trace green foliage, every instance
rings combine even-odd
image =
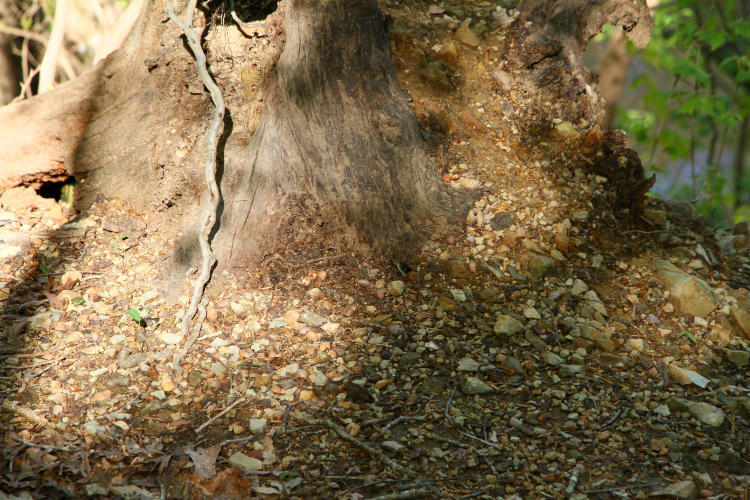
[[[643,94],[643,109],[620,110],[617,115],[618,126],[627,129],[649,154],[643,155],[648,169],[662,171],[656,163],[663,163],[667,160],[689,162],[696,167],[689,191],[676,185],[668,195],[698,202],[696,207],[714,223],[724,224],[747,218],[749,200],[738,199],[737,193],[750,193],[747,189],[749,173],[740,172],[730,176],[719,168],[722,156],[726,157],[737,144],[750,139],[739,135],[740,124],[750,115],[750,21],[745,13],[750,12],[750,0],[678,0],[662,3],[653,10],[655,25],[651,41],[641,56],[654,68],[632,82]],[[696,151],[708,152],[707,159],[700,161],[695,156]],[[740,188],[731,184],[739,178]]]
[[[39,265],[40,270],[45,277],[49,277],[50,271],[49,265],[47,260],[45,256],[40,254]]]
[[[131,308],[126,311],[129,316],[135,321],[139,323],[142,321],[142,318],[139,311],[137,309]]]
[[[688,338],[693,343],[697,342],[697,340],[695,336],[690,332],[686,330],[681,332],[678,336],[678,340],[684,336]]]
[[[133,308],[127,310],[126,313],[143,328],[147,328],[147,323],[145,319],[142,315],[147,313],[150,309],[150,307],[145,307],[140,310]]]
[[[62,186],[61,193],[60,201],[64,202],[70,205],[74,204],[73,203],[74,197],[74,185],[70,183]]]

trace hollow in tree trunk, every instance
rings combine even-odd
[[[198,20],[212,72],[225,96],[228,112],[218,158],[223,203],[213,243],[221,268],[253,264],[269,254],[293,245],[337,246],[361,254],[373,252],[398,258],[417,253],[424,238],[448,229],[452,213],[460,219],[468,197],[447,194],[428,163],[416,117],[398,83],[391,64],[388,40],[376,0],[285,0],[260,28],[242,37],[234,25],[220,25],[218,14]],[[79,209],[100,198],[117,197],[164,214],[166,222],[183,233],[175,261],[184,266],[194,263],[195,217],[203,186],[205,123],[209,121],[212,107],[177,27],[166,19],[164,0],[146,3],[142,17],[124,47],[110,55],[89,73],[46,94],[0,111],[0,122],[12,120],[18,133],[0,139],[10,152],[4,167],[32,176],[53,164],[84,181],[77,190]],[[22,183],[22,175],[11,182]]]

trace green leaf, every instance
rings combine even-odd
[[[739,56],[735,55],[731,55],[722,60],[719,64],[720,68],[725,71],[732,71],[732,68],[736,68]]]
[[[126,311],[129,316],[134,320],[140,324],[143,320],[140,313],[137,309],[131,308]]]
[[[707,32],[706,32],[702,38],[709,43],[712,52],[723,46],[726,42],[726,35],[723,31],[717,30],[712,30]]]
[[[675,63],[672,71],[675,75],[679,75],[687,77],[691,76],[695,74],[695,66],[692,60],[686,59],[678,59]]]
[[[295,472],[291,471],[284,471],[279,475],[279,479],[283,482],[284,482],[288,481],[297,477],[299,477],[299,474]]]
[[[82,297],[78,297],[73,300],[73,303],[77,305],[84,303],[85,299]]]
[[[746,38],[750,38],[750,21],[744,20],[737,20],[730,23],[731,28],[740,36]]]
[[[50,272],[49,266],[47,261],[45,257],[43,255],[40,260],[39,265],[40,270],[44,276],[48,276]]]
[[[698,341],[697,340],[695,336],[691,333],[690,332],[685,330],[680,333],[677,338],[679,339],[684,336],[685,336],[694,343]]]

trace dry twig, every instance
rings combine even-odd
[[[293,417],[310,425],[322,425],[329,428],[342,439],[347,441],[365,451],[392,469],[409,476],[414,476],[413,472],[407,469],[386,456],[379,450],[349,435],[344,429],[327,419],[314,419],[306,415],[299,413],[294,413]],[[410,497],[402,497],[405,498],[412,498]]]
[[[10,411],[38,425],[46,427],[57,428],[45,418],[37,414],[33,410],[20,406],[17,401],[4,400],[2,404],[3,409]]]
[[[50,451],[73,452],[78,450],[74,448],[65,447],[34,443],[23,439],[15,434],[11,433],[9,435],[12,439],[29,447],[34,448],[38,448]]]
[[[199,433],[209,425],[216,420],[220,418],[228,412],[233,408],[247,399],[246,397],[241,397],[235,401],[216,415],[198,427],[194,432]]]
[[[422,422],[426,420],[426,417],[422,416],[399,416],[384,427],[381,432],[384,432],[397,425],[402,422],[409,421],[417,421]]]
[[[429,488],[417,488],[375,497],[370,500],[397,500],[426,497],[429,496],[434,495],[434,491]]]

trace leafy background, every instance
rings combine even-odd
[[[655,192],[667,198],[691,202],[714,226],[726,226],[750,219],[750,176],[747,172],[750,104],[750,2],[746,0],[711,1],[699,0],[663,1],[652,9],[655,25],[652,39],[647,48],[637,55],[629,71],[629,85],[617,109],[614,126],[629,131],[646,167],[656,173],[658,180]]]

